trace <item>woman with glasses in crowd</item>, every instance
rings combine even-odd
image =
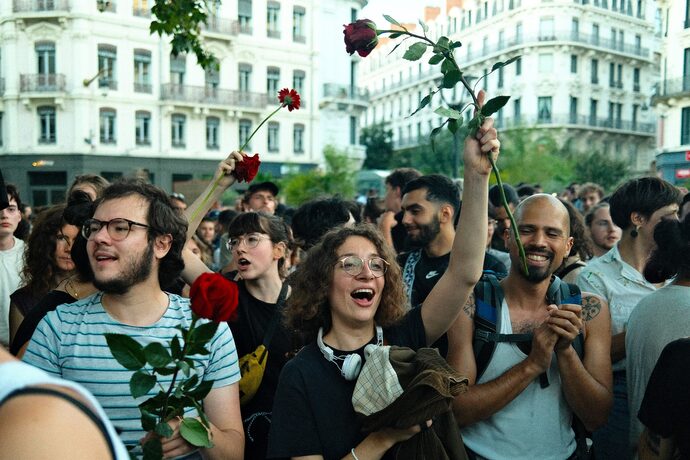
[[[489,118],[478,132],[476,139],[467,139],[465,143],[465,203],[455,238],[448,268],[420,308],[407,311],[401,271],[395,262],[395,255],[374,226],[364,225],[334,229],[309,251],[292,279],[293,292],[288,301],[285,313],[288,328],[301,332],[308,344],[283,368],[275,398],[267,458],[337,459],[342,458],[382,458],[392,446],[411,437],[422,429],[418,426],[402,429],[387,428],[370,434],[362,433],[351,399],[363,357],[364,347],[369,344],[406,346],[415,349],[434,343],[454,321],[481,275],[484,256],[484,243],[473,236],[487,233],[488,178],[491,168],[485,154],[497,155],[499,143]]]

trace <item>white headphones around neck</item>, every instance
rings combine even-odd
[[[324,344],[323,339],[323,328],[319,328],[317,336],[317,344],[325,359],[334,364],[339,369],[341,374],[347,381],[352,381],[358,378],[362,365],[362,359],[360,355],[356,353],[348,354],[344,356],[336,356],[333,349]],[[383,346],[383,331],[381,327],[376,325],[377,346]],[[342,361],[342,365],[338,365],[338,361]]]

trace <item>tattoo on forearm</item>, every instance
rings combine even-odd
[[[463,312],[469,317],[473,319],[475,314],[476,307],[474,294],[472,293],[469,297],[467,302],[466,303],[463,308]]]
[[[583,297],[582,302],[583,306],[582,311],[583,318],[585,321],[589,321],[595,318],[600,312],[602,307],[601,302],[599,298],[595,296],[586,296],[588,297]]]

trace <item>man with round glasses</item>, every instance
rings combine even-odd
[[[95,395],[108,414],[123,430],[122,439],[127,446],[137,446],[146,434],[141,427],[140,399],[132,399],[129,384],[132,372],[122,367],[111,355],[103,334],[107,332],[129,335],[143,345],[159,343],[166,347],[173,335],[179,335],[178,326],[189,327],[193,318],[188,299],[163,291],[161,287],[177,277],[184,266],[181,253],[186,240],[187,224],[184,218],[174,207],[164,191],[140,181],[123,181],[110,185],[95,204],[94,216],[83,224],[82,234],[87,240],[87,251],[93,274],[93,284],[101,291],[71,304],[60,305],[41,320],[24,356],[25,361],[53,375],[81,383]],[[214,380],[212,389],[204,400],[204,409],[210,421],[214,447],[206,451],[210,458],[239,459],[243,457],[244,436],[239,406],[238,382],[240,377],[234,341],[227,324],[222,323],[210,343],[210,355],[195,357],[196,370],[201,380]],[[179,421],[170,421],[174,434],[169,438],[163,438],[163,452],[166,457],[185,455],[195,449],[179,435]],[[172,376],[158,376],[159,383],[166,388]],[[153,388],[146,396],[154,396],[158,388]],[[187,416],[195,416],[194,411],[188,411]]]

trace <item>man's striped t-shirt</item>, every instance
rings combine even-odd
[[[116,321],[106,313],[101,303],[102,294],[100,292],[71,304],[60,305],[42,320],[34,333],[22,360],[53,375],[77,382],[87,388],[98,400],[115,427],[122,429],[122,438],[126,445],[136,445],[145,434],[141,426],[141,416],[138,405],[158,392],[160,388],[156,386],[145,396],[135,399],[130,394],[129,382],[133,372],[122,367],[113,357],[107,345],[104,333],[116,333],[128,335],[144,346],[157,341],[167,348],[173,336],[181,337],[177,327],[181,325],[188,329],[191,324],[192,314],[189,300],[173,294],[168,294],[169,301],[168,308],[164,315],[153,325],[142,327],[126,325]],[[211,354],[193,356],[200,380],[214,380],[213,389],[233,384],[240,380],[240,373],[235,345],[231,332],[226,323],[221,323],[216,333],[207,346]],[[173,376],[158,376],[159,383],[167,390]],[[187,416],[194,416],[196,411],[188,409]],[[199,320],[199,324],[208,320]]]

